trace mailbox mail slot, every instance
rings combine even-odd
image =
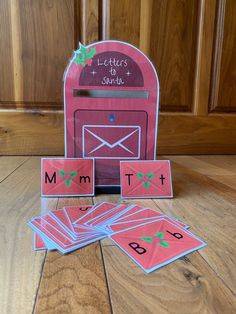
[[[81,45],[79,50],[75,52],[66,70],[64,77],[65,134],[65,143],[66,157],[95,158],[95,178],[96,186],[110,187],[120,185],[119,174],[119,160],[144,159],[155,160],[156,150],[157,123],[159,96],[159,85],[156,72],[151,62],[140,50],[129,44],[117,41],[101,41],[85,47]]]

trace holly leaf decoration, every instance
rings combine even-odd
[[[139,179],[142,179],[144,175],[140,172],[137,172],[137,175]]]
[[[68,173],[73,177],[74,177],[78,174],[77,171],[72,171]]]
[[[166,248],[170,247],[169,246],[168,243],[164,240],[163,240],[160,242],[160,246],[162,246]]]
[[[67,172],[61,169],[58,170],[60,176],[62,177],[65,183],[66,187],[70,187],[71,181],[72,183],[72,178],[75,177],[78,173],[77,171],[73,171]],[[68,178],[64,177],[67,176],[69,176],[67,175],[71,176]]]
[[[147,174],[147,175],[150,181],[154,176],[156,174],[152,173],[151,173]]]
[[[67,179],[69,180],[64,180],[66,187],[70,187],[70,186],[72,179]]]
[[[150,182],[143,182],[145,188],[148,189],[149,188]]]
[[[61,170],[59,170],[59,175],[63,177],[64,177],[65,173],[65,171]]]
[[[85,55],[87,54],[87,50],[86,47],[81,44],[80,43],[80,48],[79,49],[82,54]]]
[[[151,243],[152,241],[152,237],[148,236],[146,237],[141,237],[140,239],[146,242]]]
[[[161,239],[164,239],[164,235],[163,232],[160,232],[153,235]]]
[[[89,59],[93,58],[96,53],[96,48],[92,48],[91,47],[90,52],[87,53],[87,59]]]
[[[74,61],[74,62],[76,65],[80,64],[84,67],[87,63],[88,64],[92,62],[86,62],[89,60],[93,58],[96,53],[96,49],[95,47],[90,49],[88,52],[88,49],[86,47],[81,44],[80,43],[80,48],[76,51],[75,52],[76,57]]]

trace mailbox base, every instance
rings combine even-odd
[[[101,187],[101,186],[99,187],[95,187],[95,192],[96,196],[98,194],[120,194],[120,187],[118,186],[105,186]]]

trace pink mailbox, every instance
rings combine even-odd
[[[111,187],[120,186],[119,167],[120,160],[153,160],[156,156],[156,144],[159,96],[159,87],[158,78],[154,66],[146,56],[137,48],[129,44],[118,41],[102,41],[86,46],[80,45],[79,49],[75,51],[65,72],[64,79],[65,133],[65,157],[95,158],[95,183],[101,190],[105,187]]]

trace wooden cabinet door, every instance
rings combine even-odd
[[[0,154],[63,154],[63,114],[62,75],[68,60],[79,41],[85,44],[104,39],[116,39],[126,41],[137,46],[147,54],[153,62],[157,70],[160,82],[160,113],[158,139],[158,154],[213,154],[236,153],[236,37],[236,2],[232,0],[149,0],[73,0],[12,0],[14,1],[2,0],[0,4],[0,66],[1,70],[0,83]]]

